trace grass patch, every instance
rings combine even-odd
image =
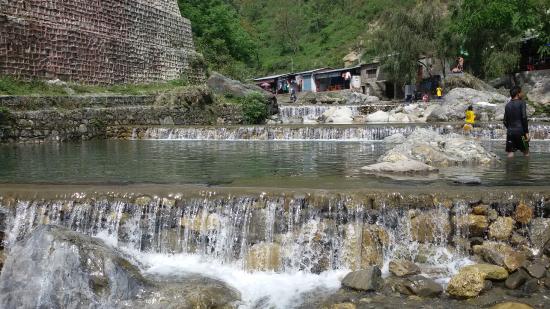
[[[85,85],[73,83],[59,84],[48,84],[47,82],[39,80],[22,80],[7,76],[0,76],[0,95],[27,96],[57,96],[102,94],[125,95],[140,95],[155,94],[161,92],[167,91],[189,84],[185,78],[165,82],[142,84],[124,84],[107,86]]]

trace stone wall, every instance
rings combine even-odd
[[[219,122],[229,124],[239,124],[242,120],[242,112],[238,106],[215,103],[207,88],[198,86],[188,90],[189,94],[181,94],[172,101],[166,102],[163,97],[155,95],[145,96],[107,96],[67,97],[0,97],[0,109],[9,108],[8,116],[0,119],[0,142],[26,142],[63,141],[79,139],[91,139],[97,137],[127,138],[131,131],[130,126],[185,125],[211,125]],[[15,106],[21,109],[10,108]]]
[[[183,73],[190,73],[190,79],[204,79],[204,72],[194,69],[194,62],[200,57],[195,53],[190,22],[181,16],[176,0],[58,0],[54,1],[36,0],[0,0],[0,73],[25,78],[44,78],[95,84],[132,83],[141,83],[179,78]]]

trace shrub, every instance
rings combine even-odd
[[[264,122],[268,115],[268,111],[265,98],[261,93],[255,92],[250,94],[249,94],[242,98],[239,103],[241,104],[243,112],[243,116],[245,123],[250,124],[259,124]]]
[[[3,107],[0,107],[0,125],[6,125],[13,121],[13,118],[10,112],[7,108]]]

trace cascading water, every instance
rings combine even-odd
[[[336,194],[302,195],[228,195],[215,192],[204,192],[200,195],[157,197],[116,194],[91,194],[45,200],[14,199],[0,198],[1,225],[4,229],[4,247],[9,251],[17,241],[30,234],[34,227],[44,224],[59,225],[81,233],[98,237],[130,254],[143,265],[145,273],[167,275],[191,272],[220,279],[240,290],[246,307],[286,308],[298,305],[310,292],[339,289],[341,278],[350,270],[363,268],[370,265],[379,265],[387,275],[389,260],[407,259],[420,265],[424,275],[431,277],[443,284],[462,266],[469,263],[469,252],[459,246],[460,241],[469,239],[469,230],[460,224],[469,214],[469,203],[456,197],[452,203],[439,203],[432,197],[407,197],[399,194],[356,196]],[[546,197],[534,194],[533,201],[538,205]]]
[[[279,116],[283,123],[290,123],[294,119],[298,118],[311,120],[315,120],[322,116],[326,112],[332,108],[339,107],[332,105],[282,105],[278,108],[280,109]],[[343,107],[350,109],[353,117],[361,114],[360,109],[363,106],[359,105],[343,105]]]
[[[408,135],[418,127],[424,127],[436,131],[441,134],[454,133],[462,133],[462,125],[437,124],[425,125],[389,125],[381,126],[377,125],[355,126],[274,126],[214,127],[167,127],[133,128],[132,139],[157,140],[204,140],[237,141],[249,140],[256,141],[337,141],[343,142],[348,141],[378,141],[397,133]],[[476,128],[470,135],[485,140],[504,140],[506,136],[506,131],[502,124],[495,124]],[[530,126],[530,131],[534,140],[550,140],[550,125],[542,124],[534,124]]]

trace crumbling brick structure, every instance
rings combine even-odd
[[[190,22],[181,16],[176,0],[0,0],[0,74],[28,78],[55,79],[95,84],[138,83],[175,79],[186,73],[190,73],[192,79],[203,73],[193,70],[197,56],[194,49]]]

